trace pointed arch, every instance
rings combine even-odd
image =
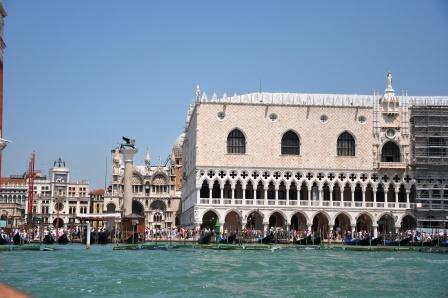
[[[356,150],[356,144],[354,136],[349,132],[348,131],[344,131],[338,136],[337,143],[337,155],[340,156],[355,156]]]
[[[281,141],[281,154],[284,155],[299,155],[300,153],[300,139],[298,135],[293,130],[289,130],[283,134]]]
[[[242,131],[241,130],[236,128],[231,131],[230,132],[227,137],[227,153],[230,154],[245,154],[246,152],[246,138]]]
[[[381,162],[400,162],[401,160],[401,154],[399,146],[394,142],[392,141],[387,141],[383,146],[381,150]]]

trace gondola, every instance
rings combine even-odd
[[[98,244],[107,244],[108,240],[108,232],[99,232],[98,235]]]
[[[319,236],[314,238],[310,235],[305,238],[300,239],[293,242],[294,244],[301,245],[320,245],[321,241],[321,239]]]
[[[201,244],[209,244],[211,240],[211,233],[208,233],[203,235],[198,239],[198,243]]]
[[[364,246],[369,246],[371,241],[371,238],[369,237],[365,237],[367,238],[359,239],[359,240],[357,244],[357,245]]]
[[[311,243],[312,242],[311,235],[306,237],[293,241],[295,242],[292,243],[299,245],[306,245]]]
[[[138,242],[139,238],[139,237],[138,233],[135,233],[133,234],[125,241],[129,244],[136,244]]]
[[[235,242],[236,238],[236,233],[234,233],[232,234],[225,239],[222,239],[218,242],[221,244],[233,244]]]
[[[344,242],[345,245],[358,245],[359,241],[359,239],[355,238],[345,238],[343,242]]]
[[[14,245],[20,245],[21,243],[21,238],[19,233],[16,233],[13,237],[13,241]]]
[[[377,246],[381,241],[381,237],[375,237],[377,238],[373,238],[370,243],[371,246]]]
[[[7,240],[2,237],[4,236],[0,236],[0,245],[5,245],[9,244]]]
[[[410,236],[408,237],[403,239],[399,241],[399,245],[401,246],[405,246],[409,244],[411,242],[412,238],[412,236]]]
[[[53,237],[51,236],[53,235],[48,234],[44,236],[43,243],[46,244],[53,244],[55,241]]]
[[[66,244],[70,241],[69,240],[66,234],[65,233],[59,237],[57,241],[59,245],[60,244]]]
[[[271,244],[274,238],[274,234],[272,233],[269,234],[263,238],[259,240],[260,243],[265,244]]]
[[[440,245],[446,247],[448,247],[448,240],[444,240],[440,242]]]

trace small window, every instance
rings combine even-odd
[[[353,136],[349,133],[348,132],[344,132],[338,137],[337,144],[337,155],[340,156],[355,156],[355,140]]]
[[[221,111],[219,112],[218,112],[217,116],[219,120],[223,120],[225,117],[225,112]]]
[[[273,113],[272,112],[269,116],[270,120],[273,122],[277,121],[278,119],[278,118],[277,114]]]
[[[227,153],[232,154],[245,154],[246,152],[246,142],[244,134],[239,130],[237,129],[233,129],[229,134],[227,140]]]
[[[366,123],[366,117],[362,115],[358,117],[358,119],[359,123],[364,124]]]
[[[299,138],[296,133],[290,130],[285,133],[282,138],[281,143],[281,154],[284,155],[299,155],[300,153],[300,142]]]
[[[328,122],[328,116],[324,114],[325,115],[321,115],[320,118],[321,123],[325,123],[324,124]]]

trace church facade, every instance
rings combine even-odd
[[[383,94],[364,95],[267,93],[257,93],[209,98],[197,88],[196,97],[188,112],[183,147],[185,183],[182,192],[182,225],[194,227],[206,227],[218,220],[222,230],[249,228],[259,230],[265,230],[270,227],[300,230],[312,230],[325,233],[363,230],[375,234],[415,228],[418,224],[418,210],[421,206],[413,162],[412,148],[413,144],[410,130],[411,108],[420,105],[448,105],[448,97],[413,97],[406,95],[396,95],[392,85],[392,76],[388,73],[386,89]],[[441,174],[441,199],[448,196],[447,176]],[[446,222],[440,221],[440,228],[446,227]],[[439,206],[446,214],[447,205]]]
[[[182,183],[182,167],[183,163],[182,154],[183,133],[177,139],[168,158],[163,163],[160,159],[156,164],[152,164],[149,152],[146,153],[144,164],[140,165],[136,164],[132,166],[132,176],[131,180],[132,188],[132,213],[141,216],[145,218],[145,226],[148,228],[163,229],[178,226],[180,223],[180,202]],[[125,167],[122,155],[118,147],[111,151],[112,159],[112,183],[104,195],[103,209],[103,213],[111,213],[123,211],[124,183],[124,171]]]

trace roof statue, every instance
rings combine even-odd
[[[149,172],[150,168],[150,155],[149,148],[147,148],[146,153],[145,159],[144,161],[146,170],[148,170]]]
[[[195,93],[195,97],[197,101],[199,101],[201,97],[201,92],[199,84],[197,84]]]
[[[119,149],[117,148],[115,148],[113,158],[114,163],[119,164],[120,160],[120,156]]]
[[[62,160],[60,156],[58,160],[54,162],[54,167],[64,167],[66,166],[65,161],[62,161]]]
[[[392,74],[389,72],[388,71],[387,78],[387,86],[386,91],[393,91],[392,82]]]
[[[120,149],[128,148],[132,148],[135,149],[135,140],[133,139],[128,138],[123,136],[122,138],[124,142],[125,143],[120,144]]]

